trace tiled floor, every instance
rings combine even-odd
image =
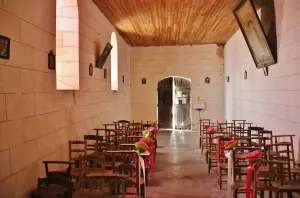
[[[194,132],[167,131],[163,131],[159,134],[158,143],[159,147],[157,153],[154,177],[147,188],[147,197],[156,198],[226,198],[226,190],[219,190],[219,188],[216,179],[216,175],[214,171],[210,174],[208,174],[204,156],[201,156],[200,150],[198,148],[198,144],[199,134]]]

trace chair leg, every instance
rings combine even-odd
[[[293,198],[292,193],[293,192],[288,192],[288,198]]]
[[[234,192],[234,198],[238,198],[238,190],[235,189]]]
[[[263,198],[264,198],[264,191],[260,191],[260,197]]]
[[[211,158],[209,158],[208,161],[208,172],[210,175],[211,167]]]
[[[283,198],[283,192],[279,192],[279,197],[282,198]]]

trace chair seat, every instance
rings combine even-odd
[[[113,177],[124,178],[128,178],[128,176],[123,174],[114,173],[111,171],[105,171],[103,172],[95,172],[86,174],[86,177],[110,177],[115,178]]]
[[[236,158],[241,159],[246,159],[247,154],[238,154],[237,153]]]
[[[218,166],[222,169],[228,169],[228,164],[226,163],[220,163]]]
[[[94,190],[90,191],[89,189],[80,189],[76,191],[75,191],[72,196],[72,198],[122,198],[122,195],[116,195],[112,196],[108,195],[101,195],[101,190]],[[125,195],[125,198],[142,198],[141,196],[131,195]]]
[[[234,182],[232,185],[232,189],[246,190],[246,183],[244,182]]]
[[[34,198],[48,198],[59,197],[63,197],[67,191],[67,189],[65,187],[56,185],[46,185],[41,187],[39,188],[41,189],[36,189],[33,191],[32,192],[31,197]]]
[[[298,181],[284,181],[283,185],[281,186],[279,182],[272,182],[272,185],[282,191],[300,191],[300,182]]]
[[[277,187],[273,186],[267,186],[263,183],[265,182],[258,182],[257,187],[257,189],[258,191],[263,190],[269,190],[273,191],[277,189]],[[236,182],[232,185],[232,189],[233,189],[244,190],[242,191],[246,190],[246,183],[244,182]]]
[[[300,168],[291,168],[291,173],[300,174]]]
[[[140,177],[140,182],[139,180],[140,185],[143,184],[144,184],[144,177]],[[131,178],[130,180],[135,183],[136,183],[136,178]]]

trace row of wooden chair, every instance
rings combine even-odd
[[[212,168],[216,168],[217,180],[221,190],[223,183],[227,182],[228,166],[228,162],[224,152],[224,144],[229,140],[233,139],[237,140],[238,144],[236,148],[233,152],[232,160],[233,183],[231,187],[234,192],[234,197],[237,197],[239,193],[246,193],[246,172],[248,167],[248,163],[246,159],[247,154],[255,150],[260,150],[262,153],[262,160],[255,165],[255,170],[260,173],[255,175],[256,178],[252,184],[253,197],[256,197],[258,193],[263,198],[265,190],[269,192],[269,197],[272,197],[272,193],[276,192],[278,196],[285,192],[291,197],[293,192],[300,192],[300,185],[298,176],[300,175],[300,168],[297,167],[294,154],[293,139],[294,135],[274,135],[272,131],[266,130],[262,127],[256,127],[251,123],[247,123],[246,120],[235,120],[232,122],[218,123],[214,124],[210,119],[204,119],[200,121],[200,139],[199,143],[203,154],[205,150],[208,166],[208,172],[210,173]],[[218,133],[209,133],[205,130],[211,126],[218,128]],[[226,139],[214,139],[217,134],[222,134]]]
[[[107,197],[121,195],[121,197],[128,197],[131,193],[135,197],[145,196],[145,173],[141,173],[139,157],[135,150],[134,143],[142,137],[142,131],[150,126],[148,121],[146,124],[134,122],[130,122],[125,120],[120,120],[111,124],[104,124],[104,128],[98,128],[94,130],[95,134],[84,135],[84,140],[69,141],[69,162],[53,161],[44,161],[46,170],[46,178],[38,180],[38,190],[33,193],[31,197],[44,197],[39,195],[43,194],[40,189],[51,183],[64,185],[66,187],[72,186],[72,193],[67,193],[61,196],[68,198],[71,197],[79,198],[90,197]],[[52,164],[63,164],[69,166],[63,171],[50,171],[48,166]],[[61,189],[56,189],[45,190],[53,196],[59,195]],[[58,181],[58,178],[63,179],[63,181]]]

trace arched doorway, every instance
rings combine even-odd
[[[168,77],[158,82],[158,123],[160,128],[175,129],[183,129],[190,130],[191,128],[190,94],[191,84],[190,80],[185,78],[179,77]]]

